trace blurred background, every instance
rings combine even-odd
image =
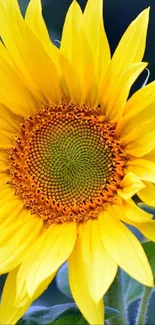
[[[144,61],[149,62],[149,66],[150,74],[149,82],[155,79],[155,0],[104,0],[104,16],[105,26],[109,41],[112,53],[113,53],[122,35],[132,20],[144,9],[149,6],[151,7],[150,21],[148,33],[147,44],[145,56]],[[57,40],[61,41],[61,36],[62,28],[67,10],[72,1],[73,0],[42,0],[43,10],[43,15],[47,25],[50,36],[55,45],[59,47],[59,43]],[[71,299],[66,297],[58,291],[55,280],[53,282],[48,289],[35,303],[35,305],[40,305],[47,306],[65,303],[73,301]],[[155,319],[154,308],[150,308],[154,312],[149,314],[148,325],[155,325]],[[24,15],[26,8],[28,4],[29,0],[19,0],[19,1],[23,15]],[[130,311],[131,319],[131,325],[134,324],[134,321],[136,309],[134,305]],[[78,0],[79,4],[83,10],[87,1],[87,0]],[[2,276],[0,282],[0,293],[4,283],[5,276]],[[155,292],[152,296],[151,303],[152,307],[155,303]]]

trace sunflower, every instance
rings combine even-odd
[[[0,323],[4,325],[17,322],[36,298],[41,295],[51,282],[60,266],[67,260],[69,264],[69,278],[72,294],[79,308],[90,324],[104,324],[103,296],[113,281],[119,266],[135,279],[147,286],[153,286],[152,272],[142,246],[124,223],[134,226],[150,240],[155,240],[155,223],[151,215],[141,210],[131,199],[136,193],[144,203],[155,205],[155,132],[154,127],[155,81],[137,91],[127,102],[131,86],[148,64],[141,62],[145,48],[149,9],[144,10],[130,25],[123,36],[112,58],[102,20],[102,0],[88,0],[83,14],[77,2],[73,1],[67,13],[59,49],[51,43],[42,15],[41,0],[31,0],[24,19],[21,15],[17,0],[0,1],[0,27],[1,32],[0,55],[1,82],[0,91],[0,199],[1,203],[0,214],[0,274],[9,273],[4,287],[0,309]]]

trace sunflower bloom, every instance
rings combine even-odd
[[[145,48],[149,9],[144,10],[130,25],[123,36],[112,58],[102,20],[102,0],[88,0],[83,14],[76,0],[72,2],[65,19],[60,48],[56,48],[51,42],[42,16],[40,0],[31,0],[24,19],[21,15],[17,0],[0,1],[0,28],[1,32],[0,55],[1,82],[0,91],[0,209],[0,274],[9,273],[4,287],[0,309],[0,324],[12,324],[19,320],[31,304],[48,286],[59,268],[67,259],[69,263],[69,278],[72,294],[79,308],[90,324],[104,324],[103,297],[113,281],[119,266],[135,279],[147,286],[153,286],[153,275],[146,256],[140,243],[123,223],[135,226],[150,240],[155,241],[155,223],[151,215],[139,209],[131,198],[136,194],[144,202],[155,206],[155,132],[154,127],[155,81],[138,91],[127,101],[131,86],[148,64],[142,62]]]

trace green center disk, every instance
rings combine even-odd
[[[109,177],[112,161],[110,149],[106,149],[107,147],[102,135],[101,130],[97,129],[93,123],[82,120],[72,120],[70,121],[64,117],[64,119],[55,120],[52,124],[47,122],[44,126],[35,132],[32,139],[31,144],[30,162],[29,167],[44,190],[46,195],[55,199],[59,204],[70,204],[86,202],[93,196],[97,196]]]

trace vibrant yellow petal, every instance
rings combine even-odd
[[[110,213],[115,216],[118,216],[119,219],[126,223],[131,225],[135,227],[148,239],[155,241],[155,222],[153,219],[152,221],[153,215],[149,214],[142,210],[134,204],[130,202],[124,201],[124,203],[122,207],[116,206],[114,206]],[[144,212],[145,214],[142,213]]]
[[[6,227],[12,224],[12,222],[16,222],[17,219],[23,207],[23,202],[17,198],[16,200],[5,200],[5,203],[2,204],[0,208],[0,230],[1,230]]]
[[[117,126],[116,134],[122,137],[128,134],[136,128],[140,123],[150,119],[152,119],[154,113],[155,97],[155,82],[153,82],[148,85],[142,88],[133,94],[133,95],[128,101],[125,107],[124,116],[119,122]]]
[[[121,116],[122,116],[124,109],[129,93],[130,89],[132,85],[140,74],[145,68],[147,65],[147,63],[137,63],[130,65],[118,75],[117,80],[113,84],[113,80],[111,79],[108,84],[108,89],[105,89],[105,92],[101,87],[100,100],[102,107],[102,112],[105,113],[109,120],[114,121],[114,122],[119,121]]]
[[[93,300],[97,303],[103,296],[107,292],[116,275],[117,271],[117,266],[115,262],[111,258],[108,254],[103,245],[100,236],[100,232],[99,225],[97,220],[91,220],[85,224],[79,235],[79,239],[81,242],[82,251],[79,251],[79,256],[81,253],[81,260],[85,265],[86,274],[88,289]]]
[[[105,77],[101,86],[100,93],[102,108],[103,113],[105,113],[107,105],[108,105],[109,114],[112,110],[111,106],[108,104],[111,99],[111,94],[115,93],[117,88],[117,84],[118,80],[125,70],[129,68],[131,64],[141,62],[144,53],[146,41],[146,34],[148,25],[149,13],[149,8],[141,13],[130,25],[124,34],[113,56]],[[121,112],[119,113],[119,107],[117,113],[116,110],[112,113],[113,115],[122,114],[123,112],[123,107],[122,105],[123,101],[122,99],[121,108]],[[104,99],[105,94],[106,94],[106,98]],[[132,83],[130,83],[131,88]],[[127,90],[126,95],[127,97]],[[124,96],[125,98],[125,91]],[[122,83],[123,86],[123,80]],[[136,75],[135,78],[136,80]]]
[[[155,220],[152,220],[147,223],[145,224],[133,224],[146,238],[154,242],[155,242]]]
[[[92,0],[88,0],[84,12],[83,18],[84,24],[84,29],[91,48],[91,50],[95,64],[95,73],[99,82],[100,82],[102,78],[102,81],[105,74],[111,58],[109,45],[105,31],[103,23],[103,0],[98,0],[96,1]]]
[[[82,248],[81,244],[81,240],[77,237],[77,241],[74,249],[70,257],[69,258],[69,280],[72,293],[74,299],[80,310],[88,322],[92,325],[96,324],[103,325],[104,323],[104,313],[103,302],[102,298],[98,303],[95,303],[91,296],[88,288],[87,279],[87,275],[81,252]]]
[[[61,51],[60,58],[60,62],[62,70],[62,80],[64,79],[65,84],[68,89],[69,95],[71,101],[76,104],[81,105],[88,102],[90,106],[95,105],[97,98],[97,85],[95,81],[95,77],[94,64],[92,55],[88,41],[86,38],[84,29],[83,24],[83,17],[81,9],[77,2],[73,1],[67,13],[63,29],[60,51]]]
[[[148,160],[149,160],[155,163],[155,148],[154,147],[153,149],[141,158]]]
[[[9,177],[8,173],[5,172],[1,172],[0,175],[0,187],[2,187],[6,185],[10,180],[10,175]],[[10,146],[7,147],[10,148]]]
[[[20,116],[15,114],[9,108],[4,105],[0,103],[0,126],[1,130],[6,130],[12,133],[17,133],[18,129],[19,129],[19,125],[23,122],[23,118]]]
[[[77,234],[76,223],[65,223],[63,224],[51,225],[38,239],[35,243],[30,253],[24,261],[21,267],[18,281],[19,281],[22,290],[23,283],[26,281],[27,290],[31,298],[32,297],[41,283],[50,276],[55,273],[60,266],[66,261],[72,250],[74,246],[76,239]]]
[[[152,82],[144,87],[139,89],[138,91],[133,94],[127,103],[124,112],[124,116],[129,115],[127,116],[132,116],[136,115],[140,113],[145,109],[151,106],[151,107],[153,111],[153,104],[155,101],[155,81]]]
[[[42,7],[41,0],[31,0],[29,3],[29,4],[26,11],[25,19],[28,25],[32,30],[41,42],[43,46],[44,46],[47,52],[52,59],[55,64],[56,64],[57,68],[59,67],[59,51],[57,47],[53,45],[50,39],[46,25],[42,15]]]
[[[146,38],[149,19],[149,8],[148,8],[143,11],[140,14],[130,25],[125,32],[117,47],[112,59],[111,68],[112,72],[115,76],[119,74],[121,70],[123,70],[132,63],[141,62],[144,54],[146,43]]]
[[[128,199],[132,197],[134,195],[139,191],[145,187],[145,185],[137,176],[130,172],[128,174],[127,173],[121,182],[120,185],[121,189],[118,190],[117,193],[120,196],[124,199]]]
[[[3,325],[14,324],[16,324],[19,319],[23,316],[33,301],[35,299],[39,296],[46,290],[52,279],[50,276],[40,287],[39,290],[33,300],[28,295],[26,290],[26,286],[23,287],[23,290],[21,300],[17,300],[18,284],[18,277],[17,279],[18,272],[18,268],[17,268],[12,271],[11,271],[7,277],[4,287],[2,295],[1,303],[0,308],[0,320]]]
[[[40,232],[43,225],[41,218],[35,218],[31,217],[31,220],[25,221],[23,222],[22,218],[17,222],[14,223],[8,227],[4,229],[1,235],[0,242],[0,273],[6,273],[18,266],[24,258],[25,253],[29,250],[36,239],[39,235]]]
[[[104,245],[108,252],[117,264],[126,272],[132,277],[143,284],[147,286],[153,286],[153,277],[151,269],[147,258],[141,245],[134,235],[133,235],[131,231],[127,229],[128,228],[116,218],[106,211],[101,213],[100,214],[99,219],[101,227],[101,231],[102,239]]]
[[[141,180],[152,182],[155,182],[155,163],[152,162],[145,159],[136,159],[128,161],[127,165],[126,172],[131,172],[138,176]]]
[[[151,206],[155,206],[155,185],[149,182],[145,182],[145,188],[141,189],[137,194],[142,201],[147,204]]]
[[[0,91],[1,103],[2,103],[10,108],[11,111],[22,116],[25,116],[34,112],[35,104],[35,102],[32,96],[28,90],[24,85],[22,81],[10,64],[0,57],[0,61],[1,81]],[[9,97],[8,94],[8,89],[9,91]]]
[[[152,220],[152,218],[153,216],[149,213],[146,212],[141,209],[130,199],[131,200],[122,200],[122,204],[120,205],[112,205],[109,209],[109,213],[113,215],[112,216],[116,217],[121,220],[126,222],[126,218],[127,219],[131,222],[140,223],[147,223]]]
[[[20,74],[26,85],[32,92],[36,97],[45,102],[45,98],[53,103],[59,103],[61,100],[61,93],[60,89],[58,72],[56,67],[44,48],[43,47],[38,39],[28,26],[24,20],[20,12],[17,0],[6,0],[5,3],[0,1],[0,26],[1,34],[3,41],[13,58],[16,65],[20,71]]]

